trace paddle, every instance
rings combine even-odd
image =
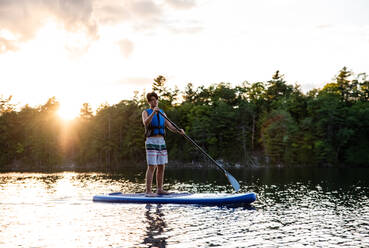
[[[237,180],[227,171],[225,169],[222,165],[215,160],[208,154],[186,134],[183,134],[184,137],[189,141],[201,152],[209,159],[219,168],[223,171],[228,180],[231,184],[237,193],[239,191],[240,187],[240,186]],[[179,131],[180,131],[180,128],[173,122],[162,113],[159,110],[158,114],[159,113],[168,121]]]

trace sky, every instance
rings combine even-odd
[[[282,73],[289,84],[298,83],[305,92],[314,88],[320,88],[331,81],[344,65],[355,73],[369,73],[369,1],[363,0],[174,0],[0,0],[0,97],[13,96],[13,102],[21,106],[28,104],[35,106],[45,103],[49,97],[55,96],[67,116],[76,116],[84,102],[90,103],[94,109],[101,103],[113,104],[125,99],[132,99],[135,90],[150,92],[153,79],[159,75],[165,75],[169,87],[177,86],[182,90],[189,81],[196,86],[226,82],[239,86],[243,81],[253,82],[270,80],[276,69]]]

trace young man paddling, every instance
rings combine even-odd
[[[156,196],[159,194],[168,194],[168,192],[163,189],[163,185],[165,165],[168,163],[168,158],[166,146],[164,138],[165,132],[165,127],[175,133],[184,134],[184,130],[182,129],[179,131],[160,114],[159,115],[159,110],[164,116],[165,114],[162,110],[158,108],[158,97],[156,93],[152,92],[147,94],[147,100],[150,106],[150,108],[143,111],[142,114],[142,120],[145,127],[145,135],[146,139],[145,144],[147,164],[146,177],[146,196]],[[157,189],[156,194],[152,192],[152,185],[153,175],[157,168],[156,177]]]

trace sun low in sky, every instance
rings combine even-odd
[[[258,1],[240,0],[229,1],[215,0],[127,0],[123,1],[107,0],[67,0],[31,1],[0,1],[0,95],[12,95],[15,103],[35,105],[42,104],[54,95],[60,103],[60,115],[67,119],[77,116],[83,103],[88,102],[95,108],[102,103],[116,103],[123,99],[131,99],[134,91],[150,90],[153,79],[158,75],[166,75],[169,88],[176,85],[182,90],[189,81],[196,86],[224,82],[239,84],[246,80],[252,82],[269,80],[276,70],[281,70],[289,84],[299,83],[304,91],[323,86],[345,65],[356,73],[369,72],[369,2],[365,0],[299,0],[262,0]]]
[[[61,104],[57,113],[58,113],[59,117],[63,119],[64,120],[72,120],[78,116],[79,116],[80,112],[81,111],[77,108],[80,106],[75,106],[72,104],[65,103]]]

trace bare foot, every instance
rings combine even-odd
[[[172,194],[170,192],[163,190],[157,190],[157,194],[160,195],[165,195]]]
[[[145,193],[145,196],[148,197],[155,197],[159,195],[156,193],[148,192],[150,193]]]

